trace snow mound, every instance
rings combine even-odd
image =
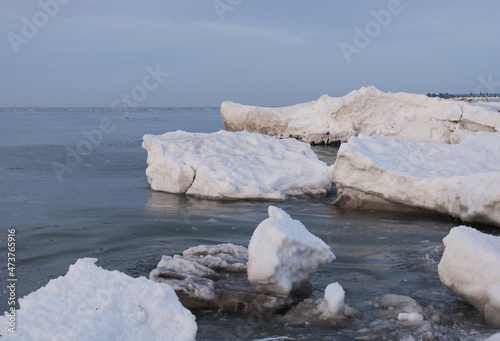
[[[19,300],[20,309],[17,311],[19,324],[15,334],[7,333],[3,336],[17,340],[172,340],[195,340],[197,328],[194,315],[181,305],[174,291],[167,285],[155,283],[143,277],[133,278],[117,271],[108,271],[98,267],[94,264],[98,259],[84,258],[71,265],[66,275],[50,281],[47,285]],[[0,324],[6,325],[6,315],[0,318]]]
[[[294,308],[287,313],[283,318],[283,322],[294,325],[312,325],[334,327],[344,327],[349,317],[353,317],[355,314],[353,309],[344,304],[345,293],[342,287],[337,283],[333,283],[328,285],[325,291],[324,297],[317,300],[308,299],[301,302]]]
[[[249,245],[248,277],[249,281],[258,285],[257,291],[287,294],[300,288],[309,282],[309,275],[316,271],[319,266],[330,263],[335,257],[329,246],[316,236],[312,235],[300,221],[294,220],[282,210],[273,206],[268,207],[269,218],[260,223],[253,233]]]
[[[483,313],[487,323],[500,328],[500,237],[491,236],[467,226],[459,226],[452,229],[448,235],[443,239],[445,250],[438,268],[439,277],[444,286],[465,299]]]
[[[265,199],[282,200],[288,196],[303,195],[323,196],[329,193],[332,184],[327,165],[319,160],[308,144],[293,139],[279,140],[268,136],[244,132],[233,133],[224,131],[209,134],[178,131],[159,135],[144,135],[142,146],[148,153],[146,174],[150,185],[153,190],[194,195],[202,197],[222,199]]]
[[[477,132],[461,134],[461,142],[453,145],[441,143],[421,143],[409,140],[365,135],[354,137],[340,147],[336,162],[331,169],[338,193],[337,205],[352,208],[380,209],[403,209],[409,207],[436,211],[454,216],[466,221],[479,222],[500,225],[500,149],[500,133]]]
[[[350,93],[343,97],[337,98],[324,95],[316,101],[285,107],[272,108],[249,106],[228,102],[221,103],[221,112],[226,128],[230,131],[246,130],[270,135],[281,138],[293,137],[309,143],[330,143],[338,141],[346,141],[351,137],[363,133],[370,135],[374,134],[391,137],[407,138],[418,141],[428,141],[452,143],[454,131],[460,128],[493,132],[500,131],[500,116],[497,110],[489,107],[473,105],[466,102],[433,98],[422,95],[403,93],[384,93],[371,86]]]

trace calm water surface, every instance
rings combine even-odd
[[[277,203],[258,201],[213,201],[152,191],[148,187],[145,173],[147,153],[141,148],[142,136],[147,133],[159,134],[180,129],[192,132],[213,132],[224,129],[218,108],[172,108],[136,110],[127,114],[108,109],[0,109],[0,228],[1,254],[6,255],[6,229],[16,227],[18,298],[43,286],[51,279],[65,274],[70,264],[83,257],[99,258],[98,265],[110,270],[118,270],[133,276],[147,276],[163,255],[173,255],[198,244],[231,243],[247,245],[256,226],[267,217],[267,206],[275,204],[303,222],[309,230],[329,244],[337,257],[332,263],[319,269],[312,277],[315,299],[323,296],[324,287],[333,282],[339,282],[346,291],[346,303],[357,310],[357,316],[348,327],[340,330],[302,326],[294,327],[284,325],[276,319],[230,314],[217,311],[196,311],[198,326],[198,340],[240,339],[245,340],[274,339],[311,340],[401,340],[413,335],[416,340],[425,336],[419,327],[406,327],[394,320],[390,321],[380,319],[376,304],[382,295],[390,293],[410,296],[423,305],[435,307],[449,319],[442,324],[431,323],[430,331],[435,340],[482,340],[496,331],[486,325],[478,313],[464,301],[442,287],[437,274],[437,267],[442,239],[459,222],[444,217],[342,210],[332,206],[335,190],[327,197],[320,199],[299,198]],[[85,148],[85,133],[99,128],[104,119],[108,118],[115,130],[103,134],[101,143],[90,150],[60,181],[52,168],[53,161],[64,165],[70,149]],[[335,147],[313,146],[319,157],[329,164],[333,164],[337,151]],[[6,288],[6,262],[0,261],[1,286]],[[3,288],[0,292],[0,309],[5,311],[7,299]]]

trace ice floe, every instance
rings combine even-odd
[[[440,279],[444,286],[465,299],[483,313],[487,322],[496,327],[500,327],[500,237],[489,235],[467,226],[459,226],[452,229],[448,235],[443,239],[445,250],[438,269]]]
[[[495,109],[447,99],[431,98],[423,95],[404,93],[384,93],[372,86],[362,88],[339,98],[324,95],[315,101],[286,107],[274,108],[250,106],[225,101],[221,105],[221,112],[226,128],[230,131],[239,131],[244,130],[266,134],[282,138],[293,137],[309,143],[330,143],[338,141],[346,141],[351,137],[363,133],[370,135],[374,134],[391,137],[408,138],[418,141],[451,142],[455,131],[461,129],[487,131],[491,132],[500,131],[500,116]]]
[[[259,291],[266,292],[286,294],[305,286],[309,283],[309,275],[316,271],[319,266],[330,263],[335,257],[329,246],[320,239],[309,232],[300,221],[294,220],[284,211],[271,205],[268,210],[269,218],[260,223],[252,235],[249,245],[248,278],[250,282],[257,284]]]
[[[402,210],[408,208],[424,209],[444,213],[468,221],[500,225],[500,158],[500,133],[470,132],[460,134],[458,144],[435,143],[429,142],[422,143],[406,139],[400,139],[377,136],[360,135],[351,139],[340,147],[335,165],[331,169],[337,186],[338,196],[336,204],[347,208],[376,209],[389,209]]]
[[[174,291],[170,286],[153,282],[143,277],[133,278],[117,271],[107,271],[95,265],[96,259],[84,258],[71,265],[66,275],[52,280],[45,286],[19,300],[20,308],[17,312],[18,327],[15,334],[2,332],[2,338],[20,340],[161,340],[195,340],[197,328],[194,315],[181,305]],[[1,326],[7,326],[8,316],[1,316],[0,321]]]
[[[156,282],[166,283],[172,286],[183,305],[189,308],[217,308],[232,311],[243,312],[256,311],[268,313],[274,313],[288,308],[293,302],[291,295],[269,295],[257,292],[256,287],[247,280],[247,271],[248,252],[245,247],[232,244],[220,244],[218,245],[202,245],[185,250],[182,255],[163,256],[156,269],[152,270],[150,274],[150,279]]]
[[[319,160],[308,144],[292,139],[281,140],[260,134],[241,132],[236,133],[223,131],[209,134],[178,131],[159,135],[144,135],[142,146],[148,153],[146,174],[150,185],[153,190],[175,193],[183,193],[203,197],[221,199],[268,199],[281,200],[289,196],[304,195],[323,196],[329,193],[332,183],[327,164]]]

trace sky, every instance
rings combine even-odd
[[[374,86],[383,91],[420,93],[439,92],[457,93],[484,92],[500,92],[500,1],[373,0],[104,0],[44,0],[34,1],[0,0],[0,107],[107,107],[116,105],[145,107],[218,106],[225,100],[259,106],[283,106],[314,100],[325,94],[341,96],[365,86]]]

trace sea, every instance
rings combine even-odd
[[[80,258],[89,257],[98,259],[97,265],[105,269],[121,271],[133,277],[148,276],[163,255],[175,255],[190,247],[205,244],[231,243],[247,246],[254,229],[267,215],[269,204],[282,208],[330,246],[337,258],[331,264],[321,267],[310,277],[314,287],[312,298],[322,298],[327,284],[338,282],[345,290],[345,303],[356,310],[356,316],[343,328],[316,327],[308,325],[292,326],[282,323],[279,316],[271,318],[208,309],[195,311],[198,325],[198,340],[482,340],[498,331],[488,326],[480,314],[468,303],[442,286],[436,270],[443,250],[442,240],[459,221],[447,216],[348,210],[331,205],[336,196],[335,188],[324,198],[293,198],[279,202],[243,200],[231,201],[207,200],[194,197],[153,191],[149,188],[145,174],[147,154],[141,147],[142,136],[179,130],[209,133],[224,129],[219,108],[201,108],[6,108],[0,108],[0,311],[7,311],[7,230],[16,229],[16,255],[17,299],[45,286],[50,280],[66,274],[70,265]],[[425,307],[433,307],[444,316],[439,322],[429,321],[424,325],[408,325],[395,319],[383,319],[378,302],[384,294],[408,295]],[[338,146],[312,146],[318,157],[329,165],[334,163]],[[480,230],[498,235],[498,231],[486,226],[474,226]]]

